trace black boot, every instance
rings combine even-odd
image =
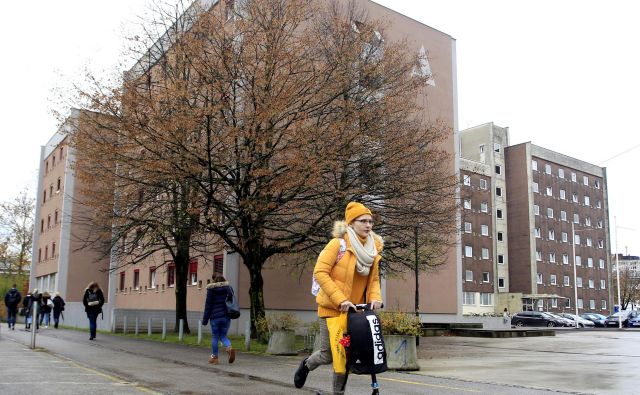
[[[333,375],[333,394],[336,395],[344,395],[348,377],[348,374],[339,374],[334,372]]]
[[[306,366],[306,362],[308,358],[305,358],[300,364],[294,375],[294,384],[296,388],[302,388],[304,385],[306,381],[309,371],[308,367]]]

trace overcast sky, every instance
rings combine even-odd
[[[636,117],[640,87],[640,54],[638,50],[640,5],[633,0],[608,2],[583,0],[494,1],[460,0],[417,1],[411,0],[375,0],[377,2],[448,34],[456,39],[458,79],[459,125],[461,129],[488,122],[510,128],[511,145],[529,141],[537,145],[607,168],[611,226],[617,216],[619,251],[640,255],[640,211],[637,207],[640,189],[635,171],[635,160],[640,154],[640,128]],[[77,80],[86,66],[95,71],[114,69],[125,44],[124,39],[145,9],[146,0],[68,0],[55,2],[37,0],[29,2],[7,2],[3,7],[5,18],[0,27],[3,61],[0,65],[0,116],[5,149],[0,158],[3,183],[0,200],[9,200],[27,185],[34,191],[40,149],[57,129],[57,122],[50,110],[58,108],[53,90],[70,86],[70,81]],[[615,233],[612,228],[611,241],[615,252]]]

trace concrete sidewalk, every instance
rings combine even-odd
[[[635,393],[638,375],[620,368],[626,365],[629,369],[638,362],[640,353],[627,345],[640,333],[592,333],[564,333],[554,337],[523,339],[478,339],[447,337],[422,339],[420,353],[422,371],[413,373],[387,372],[378,376],[382,394],[512,394],[533,395],[555,393],[595,393],[602,394]],[[194,394],[300,394],[331,393],[331,367],[324,366],[311,373],[304,389],[295,389],[292,382],[294,372],[303,356],[289,357],[265,356],[239,352],[235,363],[229,366],[223,357],[219,366],[207,364],[209,349],[144,340],[144,335],[137,338],[98,334],[97,341],[88,341],[88,333],[70,330],[41,329],[37,336],[37,345],[47,352],[35,352],[23,346],[29,342],[29,333],[19,330],[8,332],[4,327],[0,337],[3,351],[8,343],[12,352],[6,356],[19,362],[21,366],[31,366],[30,356],[39,355],[42,360],[33,360],[35,364],[48,366],[57,361],[65,362],[70,375],[94,377],[89,372],[101,374],[104,382],[89,381],[95,385],[113,386],[124,389],[120,393],[141,391],[171,394],[183,393]],[[369,376],[351,375],[346,394],[371,394]],[[38,387],[38,393],[83,393],[70,390],[62,391],[65,381],[81,382],[75,378],[69,381],[60,376],[61,387],[55,387],[55,377],[48,381],[52,386]],[[8,376],[1,376],[3,382],[10,382],[12,377],[24,384],[35,372],[16,369]],[[626,351],[606,354],[602,351],[617,344],[618,351],[626,346]],[[589,353],[589,344],[596,348]]]

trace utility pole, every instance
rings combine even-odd
[[[578,307],[577,299],[578,301],[577,292],[577,274],[576,261],[575,240],[576,234],[575,232],[574,223],[572,220],[571,224],[572,234],[572,247],[573,263],[574,285],[574,302],[576,319],[575,322],[576,330],[579,326],[578,319],[579,316]]]
[[[418,237],[419,225],[416,225],[414,229],[414,239],[415,265],[414,270],[415,268],[415,315],[419,321],[419,260],[418,241]],[[416,345],[420,346],[419,345],[420,337],[419,334],[416,338]]]

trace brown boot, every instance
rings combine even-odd
[[[218,357],[213,355],[211,355],[208,361],[210,364],[214,364],[214,365],[218,364],[219,360],[218,362]]]
[[[235,351],[231,346],[229,347],[228,347],[226,351],[227,351],[228,355],[228,361],[230,364],[234,362],[235,360]]]

